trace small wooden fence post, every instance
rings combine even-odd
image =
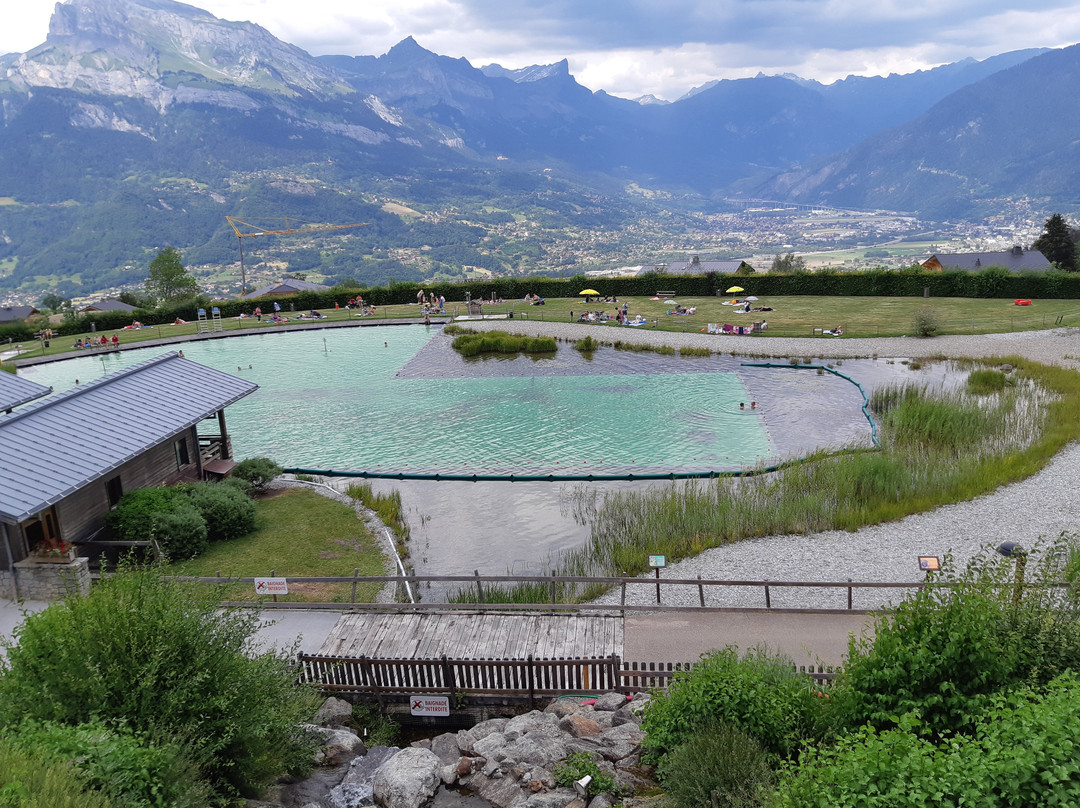
[[[476,583],[478,595],[478,603],[482,604],[485,603],[483,590],[482,583],[479,579],[480,575],[478,570],[474,570],[474,576],[477,578]]]
[[[352,585],[350,603],[356,604],[357,583],[358,584],[357,578],[359,577],[359,568],[354,568],[354,573]]]

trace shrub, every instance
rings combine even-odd
[[[615,782],[612,776],[601,771],[594,760],[593,755],[587,752],[576,752],[568,755],[566,759],[556,767],[553,773],[553,777],[558,785],[565,787],[573,787],[575,782],[580,780],[587,776],[592,778],[586,790],[588,796],[604,793],[614,794],[616,790]]]
[[[28,721],[16,728],[9,740],[26,751],[73,765],[87,785],[108,795],[114,804],[131,808],[199,808],[206,806],[211,790],[200,779],[198,767],[188,759],[178,745],[168,742],[154,743],[124,727],[111,729],[99,721],[74,726]]]
[[[929,307],[923,307],[915,311],[912,322],[912,327],[916,335],[922,337],[933,337],[940,329],[940,324],[938,316],[935,310]]]
[[[673,750],[667,757],[662,775],[664,788],[671,808],[754,808],[763,804],[763,798],[772,791],[773,774],[768,756],[757,741],[735,728],[722,723],[707,726],[690,736],[687,742]]]
[[[852,640],[844,673],[850,712],[856,724],[868,723],[880,729],[894,728],[905,713],[921,714],[920,731],[933,737],[970,730],[973,722],[999,690],[1017,687],[1023,683],[1043,683],[1065,670],[1080,667],[1080,624],[1077,619],[1077,604],[1044,585],[1061,580],[1061,570],[1068,562],[1067,548],[1070,538],[1065,534],[1042,551],[1039,566],[1027,569],[1027,587],[1015,589],[1016,562],[987,548],[960,576],[951,577],[947,570],[878,619],[872,643]]]
[[[208,532],[206,520],[194,506],[184,501],[177,501],[171,511],[153,513],[153,534],[157,540],[162,551],[169,560],[176,561],[195,558],[208,548]]]
[[[699,663],[688,671],[677,672],[666,693],[658,695],[647,704],[642,727],[648,735],[643,743],[648,759],[665,766],[664,756],[688,741],[692,734],[717,721],[737,728],[758,741],[767,752],[785,757],[794,754],[805,740],[818,734],[822,725],[822,705],[808,678],[797,673],[791,660],[782,656],[771,656],[761,649],[750,650],[741,660],[735,647],[705,653]]]
[[[577,351],[584,353],[589,353],[593,352],[599,348],[599,343],[591,336],[587,336],[576,341],[574,346]]]
[[[267,457],[256,457],[246,459],[237,464],[232,471],[232,478],[247,481],[255,491],[261,491],[275,478],[283,472],[282,468]]]
[[[64,763],[52,760],[34,751],[16,748],[8,739],[0,738],[0,806],[6,808],[110,808],[110,803],[105,796],[88,790],[79,778],[77,772]]]
[[[254,531],[256,510],[253,502],[234,487],[211,483],[198,483],[179,487],[187,494],[191,504],[199,511],[206,523],[208,540],[212,542],[234,539]]]
[[[992,808],[1077,805],[1080,800],[1080,758],[1076,753],[1074,725],[1062,717],[1075,716],[1080,708],[1080,682],[1070,673],[1051,683],[1044,691],[1027,689],[992,699],[970,735],[956,735],[937,745],[919,735],[918,714],[901,715],[897,728],[883,731],[867,726],[830,748],[806,750],[799,763],[784,772],[775,802],[777,808],[918,808],[931,805],[976,805]]]
[[[246,480],[233,477],[228,477],[217,483],[218,485],[234,489],[246,497],[251,497],[255,490],[252,484]]]
[[[151,539],[151,529],[155,522],[155,516],[160,513],[167,513],[173,510],[181,494],[177,489],[165,487],[139,489],[128,492],[123,495],[114,509],[106,516],[106,526],[113,539],[119,541],[144,541]]]
[[[251,655],[251,642],[260,622],[257,611],[223,609],[214,601],[192,599],[191,589],[148,570],[124,569],[102,580],[87,596],[74,595],[26,618],[16,642],[1,640],[9,662],[0,676],[0,726],[11,728],[28,719],[76,726],[97,717],[111,725],[123,723],[135,732],[176,739],[202,765],[203,775],[221,799],[255,794],[282,773],[300,771],[311,759],[312,741],[299,726],[315,712],[314,693],[297,685],[288,653]]]

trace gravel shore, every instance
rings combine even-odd
[[[976,499],[852,532],[830,531],[807,535],[780,535],[745,541],[710,550],[664,569],[664,578],[844,582],[915,582],[922,578],[916,559],[921,555],[952,556],[958,566],[1007,540],[1031,547],[1042,537],[1051,538],[1080,528],[1080,445],[1070,444],[1036,475]],[[1080,370],[1080,328],[1006,334],[918,338],[842,339],[750,338],[626,329],[606,329],[569,323],[502,321],[466,324],[473,328],[494,328],[573,339],[589,334],[602,339],[707,347],[749,356],[845,358],[875,356],[897,358],[971,358],[1019,356],[1036,361]],[[846,589],[770,588],[773,607],[844,607],[847,595]],[[706,594],[709,606],[765,606],[763,587],[728,588]],[[874,608],[902,598],[905,589],[854,590],[854,608]],[[664,605],[698,605],[697,586],[664,588]],[[655,589],[644,585],[627,589],[627,602],[645,605],[655,602]],[[618,591],[598,601],[618,603]]]

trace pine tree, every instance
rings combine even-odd
[[[1042,235],[1035,241],[1033,246],[1041,252],[1052,263],[1065,270],[1072,271],[1077,270],[1076,259],[1076,245],[1073,239],[1071,231],[1064,218],[1061,214],[1054,214],[1046,221]]]

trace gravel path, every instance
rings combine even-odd
[[[1041,537],[1054,538],[1063,531],[1080,531],[1080,446],[1072,443],[1036,475],[979,498],[851,532],[830,531],[808,535],[782,535],[744,541],[711,550],[665,568],[664,577],[736,580],[911,582],[921,580],[916,557],[923,555],[951,556],[961,565],[985,549],[1009,540],[1031,547]],[[618,329],[619,339],[677,346],[700,345],[750,356],[805,357],[999,357],[1018,355],[1039,362],[1080,369],[1080,329],[1069,329],[976,336],[950,336],[931,338],[832,339],[750,338],[739,344],[739,337]],[[496,323],[468,323],[469,327],[501,328],[531,335],[539,334],[574,339],[589,334],[615,340],[615,330],[565,323],[507,321]],[[845,589],[773,589],[771,593],[774,607],[843,607],[847,596]],[[710,606],[765,606],[763,588],[728,588],[707,595]],[[901,598],[906,589],[855,590],[854,608],[873,608]],[[664,605],[697,605],[697,587],[666,587]],[[628,587],[627,602],[648,605],[656,595],[652,586]],[[598,601],[616,603],[620,593],[615,592]]]

